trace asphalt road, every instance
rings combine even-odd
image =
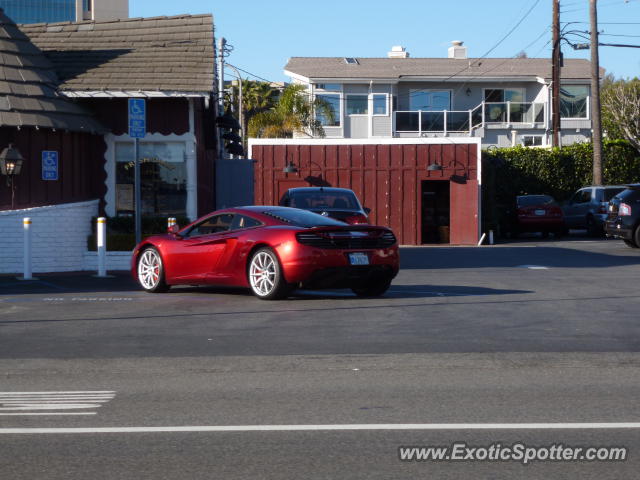
[[[402,251],[403,268],[388,295],[379,299],[358,299],[346,292],[302,292],[287,301],[263,302],[243,291],[188,287],[157,296],[140,292],[126,276],[98,280],[84,275],[41,276],[40,282],[26,283],[0,276],[0,479],[116,479],[445,478],[503,479],[522,478],[636,478],[640,465],[640,373],[637,276],[640,254],[617,241],[529,241],[484,248],[407,248]],[[446,445],[462,441],[474,446],[522,442],[528,445],[623,446],[629,449],[625,462],[537,462],[524,466],[517,462],[401,462],[398,447]]]

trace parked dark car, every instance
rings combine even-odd
[[[342,221],[349,224],[367,224],[368,220],[369,208],[363,208],[354,192],[348,189],[331,187],[298,187],[289,189],[283,196],[279,203],[282,206],[297,208],[307,210]]]
[[[628,188],[611,199],[608,209],[608,216],[605,225],[605,230],[607,235],[613,237],[623,239],[627,245],[633,248],[640,248],[640,184],[628,185]]]
[[[568,228],[579,229],[586,229],[590,235],[600,235],[604,233],[604,224],[607,218],[609,201],[615,196],[627,188],[621,184],[616,186],[590,186],[579,189],[563,207],[564,218]]]
[[[550,232],[558,237],[564,234],[566,230],[566,226],[564,220],[562,210],[554,198],[548,195],[523,195],[516,197],[514,206],[507,212],[508,222],[507,230],[512,236],[516,236],[521,233],[530,232],[540,232],[546,237]]]

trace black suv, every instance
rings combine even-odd
[[[635,248],[640,248],[640,184],[627,185],[627,189],[617,195],[609,202],[608,215],[605,225],[605,230],[608,236],[610,236],[623,239],[628,246]]]

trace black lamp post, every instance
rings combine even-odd
[[[0,155],[0,174],[7,176],[7,184],[11,189],[11,208],[14,209],[15,197],[15,193],[14,176],[19,175],[21,172],[22,165],[24,160],[18,149],[14,148],[13,144],[9,144],[9,146],[3,149]]]

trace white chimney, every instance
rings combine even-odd
[[[393,46],[390,52],[388,52],[388,58],[407,58],[410,56],[405,47],[399,46]]]
[[[463,59],[467,59],[467,47],[463,46],[463,42],[457,40],[451,42],[452,46],[448,48],[448,58]]]

